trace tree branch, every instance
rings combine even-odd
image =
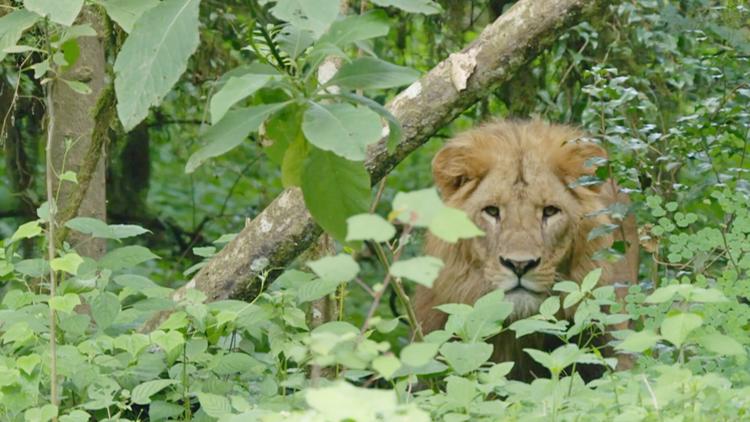
[[[388,152],[384,138],[371,149],[366,165],[373,183],[377,183],[408,155],[426,142],[434,132],[444,126],[475,102],[486,96],[489,90],[510,78],[513,72],[529,61],[564,29],[577,22],[580,17],[607,4],[607,0],[521,0],[482,31],[476,40],[460,52],[452,54],[419,80],[402,92],[387,105],[387,109],[398,119],[402,126],[402,139],[393,152]],[[267,271],[284,268],[301,252],[310,247],[321,231],[306,209],[300,189],[292,188],[282,193],[230,243],[205,266],[198,273],[186,287],[194,287],[205,293],[210,301],[232,298],[253,298],[258,278],[268,276]],[[161,319],[156,318],[145,325],[144,330],[154,329]],[[178,300],[184,293],[184,288],[175,293]]]

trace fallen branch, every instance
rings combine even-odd
[[[464,110],[485,96],[494,87],[510,78],[513,72],[529,61],[563,30],[579,20],[581,16],[600,8],[608,2],[604,0],[521,0],[494,22],[486,27],[475,41],[458,53],[454,53],[392,100],[386,107],[398,120],[403,128],[401,141],[393,152],[388,152],[383,139],[371,149],[366,165],[374,185],[407,156],[426,142],[434,132],[447,124]],[[210,301],[232,298],[247,299],[256,295],[259,278],[266,277],[270,270],[282,269],[312,244],[321,232],[306,209],[301,192],[296,188],[286,190],[252,221],[183,288],[175,294],[178,299],[184,295],[185,288],[195,287],[205,293]],[[163,315],[148,322],[142,329],[149,332],[160,324]]]

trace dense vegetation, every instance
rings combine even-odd
[[[744,0],[610,1],[563,31],[511,78],[431,135],[433,140],[406,158],[374,188],[364,162],[369,148],[383,137],[391,152],[404,131],[385,105],[401,90],[468,43],[516,1],[378,0],[357,2],[286,0],[221,1],[177,0],[0,0],[0,131],[5,158],[0,167],[0,361],[0,421],[165,420],[404,420],[588,420],[643,421],[742,420],[750,419],[750,195],[748,145],[750,137],[750,10]],[[562,281],[555,287],[565,298],[550,298],[535,317],[504,325],[510,306],[497,291],[470,305],[443,307],[451,315],[445,329],[422,337],[407,298],[416,283],[430,285],[443,263],[420,253],[425,229],[450,242],[480,233],[464,214],[444,207],[431,185],[429,162],[446,137],[490,118],[535,116],[582,127],[607,148],[610,157],[597,179],[615,178],[634,203],[603,210],[616,218],[632,212],[638,219],[641,248],[640,284],[630,287],[625,308],[614,304],[612,287],[598,287],[596,270],[578,285]],[[241,297],[217,300],[194,288],[175,294],[285,188],[301,186],[306,207],[326,233],[314,247],[283,268],[262,266]],[[493,347],[483,341],[506,329],[519,336],[537,332],[584,340],[549,351],[527,352],[551,373],[528,384],[506,379],[513,362],[488,362]],[[65,166],[81,140],[64,119],[79,97],[58,97],[61,87],[81,96],[98,96],[83,116],[93,119],[86,142],[103,141],[101,174],[88,167],[82,153],[77,170]],[[600,331],[623,319],[631,319],[634,330],[616,333],[615,349],[635,355],[635,368],[621,372],[579,333]],[[103,46],[101,84],[75,67],[96,47],[85,41],[97,33]],[[86,213],[74,199],[79,185],[106,186],[107,195],[93,202],[103,214]],[[579,363],[602,365],[606,375],[587,384],[564,369]],[[557,321],[558,309],[578,305],[574,321]],[[170,315],[152,331],[141,327],[166,310]],[[598,257],[615,260],[624,246],[616,244]],[[614,228],[605,225],[590,234],[596,237]],[[55,127],[70,131],[53,137]]]

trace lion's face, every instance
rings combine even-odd
[[[593,173],[595,167],[589,162],[606,155],[595,143],[578,141],[582,134],[571,128],[534,121],[524,123],[498,123],[468,132],[453,140],[439,152],[432,164],[435,180],[447,204],[465,211],[484,232],[485,236],[463,241],[456,245],[449,245],[434,239],[428,239],[428,251],[448,261],[435,287],[445,300],[470,303],[489,291],[499,289],[506,293],[506,298],[515,304],[512,319],[522,318],[536,313],[556,280],[570,278],[579,279],[591,265],[591,255],[596,246],[586,240],[588,232],[602,221],[587,214],[602,208],[596,190],[589,187],[569,187],[581,176]]]

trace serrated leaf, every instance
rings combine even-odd
[[[417,13],[429,15],[442,12],[442,7],[437,3],[431,0],[372,0],[373,3],[383,7],[395,7],[410,13]]]
[[[80,298],[77,294],[72,293],[68,293],[63,296],[55,296],[49,299],[49,306],[53,309],[65,313],[69,314],[73,311],[75,307],[81,303]]]
[[[72,253],[67,253],[62,257],[54,258],[50,263],[51,268],[56,271],[64,271],[69,274],[76,275],[79,267],[83,262],[83,260],[77,253],[71,252]]]
[[[662,322],[660,328],[660,333],[664,338],[677,347],[680,347],[691,332],[702,325],[703,320],[699,315],[691,313],[682,313],[665,318]]]
[[[425,365],[431,361],[437,353],[439,345],[434,343],[411,343],[401,350],[400,359],[405,364],[412,367],[419,367]]]
[[[342,158],[332,153],[312,148],[307,158],[303,169],[302,188],[305,204],[317,223],[337,240],[344,242],[346,237],[346,221],[351,216],[367,212],[369,208],[370,194],[370,178],[362,163],[353,162]]]
[[[331,80],[327,82],[328,85],[337,86],[350,89],[386,89],[410,84],[419,78],[419,72],[410,68],[395,65],[376,58],[368,57],[362,57],[345,64],[341,67]]]
[[[347,219],[347,241],[366,240],[372,240],[376,242],[385,242],[391,239],[397,233],[392,224],[377,214],[358,214]]]
[[[380,117],[367,107],[357,107],[344,103],[325,104],[311,103],[309,107],[305,112],[303,117],[302,128],[306,138],[310,143],[323,150],[332,152],[344,158],[354,161],[363,161],[366,157],[366,150],[367,146],[378,141],[381,137],[382,129]]]
[[[159,0],[100,0],[96,1],[103,6],[109,17],[113,20],[127,33],[131,32],[135,23],[144,12],[158,5]]]
[[[121,307],[120,302],[116,296],[109,292],[102,292],[91,301],[91,314],[99,329],[105,329],[111,325],[115,320],[120,311]]]
[[[439,258],[428,256],[424,256],[396,261],[390,268],[390,274],[396,277],[404,277],[423,285],[427,287],[432,287],[433,282],[437,277],[444,264]]]
[[[615,346],[616,349],[634,353],[641,353],[655,345],[662,337],[649,330],[644,330],[639,332],[634,332],[628,335],[619,345]]]
[[[137,265],[150,260],[159,259],[159,257],[151,252],[148,248],[137,245],[131,245],[112,250],[99,260],[99,266],[102,268],[107,268],[113,271],[117,271],[122,269],[135,267]]]
[[[326,280],[347,281],[353,279],[359,271],[359,266],[349,254],[339,254],[334,256],[327,256],[317,260],[307,262],[307,266],[311,268],[316,275],[321,278]]]
[[[196,393],[202,410],[208,415],[215,418],[220,418],[232,413],[232,409],[230,401],[226,397],[214,394],[206,393]]]
[[[401,366],[401,363],[397,357],[390,355],[385,356],[380,356],[376,358],[372,361],[372,366],[382,377],[386,379],[390,379]]]
[[[449,364],[457,374],[462,375],[477,369],[491,357],[494,348],[491,344],[482,342],[478,343],[469,343],[451,342],[443,344],[440,348],[440,352],[446,359]]]
[[[131,130],[147,116],[150,108],[159,104],[186,69],[188,60],[199,45],[199,10],[200,0],[165,0],[154,7],[145,11],[135,23],[129,36],[126,40],[117,56],[114,67],[115,75],[115,91],[118,102],[117,113],[126,131]]]
[[[67,26],[71,26],[80,12],[83,5],[83,0],[24,0],[24,5],[26,9],[41,16],[47,17],[52,21]]]
[[[142,405],[150,403],[151,401],[150,397],[169,386],[178,383],[174,380],[162,379],[147,381],[136,386],[131,393],[131,399],[134,403]]]
[[[245,108],[240,108],[229,112],[216,124],[210,127],[201,137],[203,145],[191,155],[185,167],[185,173],[192,173],[208,159],[225,154],[241,144],[248,137],[250,133],[256,131],[264,120],[272,113],[286,105],[286,103],[275,103]]]
[[[36,14],[23,9],[18,9],[9,13],[4,16],[0,17],[0,62],[5,58],[6,54],[5,50],[16,45],[25,30],[35,24],[40,17]]]
[[[211,123],[214,125],[224,116],[231,106],[243,99],[251,95],[266,84],[273,79],[273,75],[249,73],[238,77],[230,77],[220,90],[213,95],[210,102]]]
[[[443,207],[432,220],[429,224],[428,229],[436,236],[449,243],[454,243],[461,239],[466,239],[484,235],[484,232],[477,227],[468,217],[464,211],[458,209],[447,207]]]

